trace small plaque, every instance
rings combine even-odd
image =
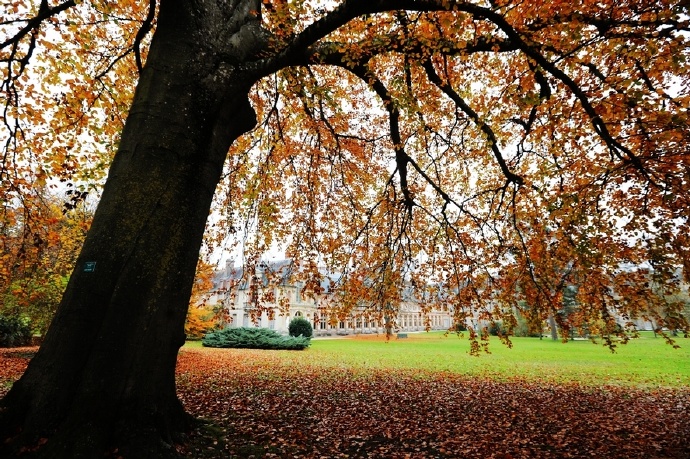
[[[84,263],[83,272],[85,272],[90,273],[95,272],[96,266],[96,262],[86,262]]]

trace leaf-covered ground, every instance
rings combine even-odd
[[[454,374],[424,373],[375,370],[364,371],[335,366],[327,368],[310,364],[308,352],[303,363],[287,365],[282,359],[280,351],[256,351],[225,349],[185,349],[180,354],[178,365],[178,389],[180,397],[190,412],[210,422],[190,435],[188,444],[178,446],[178,450],[189,457],[392,458],[647,458],[690,458],[690,391],[635,391],[628,388],[600,388],[469,379]],[[0,396],[8,389],[9,383],[20,375],[31,353],[26,349],[0,351]]]

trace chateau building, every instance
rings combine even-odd
[[[223,304],[230,320],[229,327],[260,327],[272,329],[282,333],[287,333],[290,321],[296,317],[304,317],[312,323],[315,336],[342,335],[364,333],[385,333],[385,324],[383,319],[362,308],[344,317],[338,317],[328,312],[337,309],[337,305],[332,304],[333,298],[330,294],[340,276],[320,271],[321,278],[318,295],[308,291],[304,282],[291,280],[292,270],[296,268],[290,259],[260,264],[252,275],[245,275],[244,268],[233,266],[233,260],[228,260],[224,268],[218,272],[214,278],[214,286],[208,304]],[[432,311],[424,315],[421,304],[408,295],[407,299],[399,306],[394,328],[395,332],[418,331],[428,329],[446,330],[452,325],[451,311]]]
[[[339,304],[333,304],[338,295],[333,295],[333,289],[340,279],[340,275],[327,272],[319,268],[320,285],[309,288],[303,281],[293,281],[293,271],[296,267],[292,260],[282,260],[260,264],[253,273],[245,273],[243,267],[235,267],[231,259],[214,277],[214,286],[207,304],[222,304],[226,309],[230,327],[260,327],[272,329],[282,333],[287,333],[290,321],[296,317],[304,317],[312,323],[315,336],[379,333],[386,333],[384,317],[362,306],[344,316],[336,314]],[[403,299],[396,312],[396,316],[390,319],[394,332],[420,331],[428,329],[435,330],[449,330],[453,324],[453,310],[432,310],[424,314],[422,300],[410,289],[400,293]],[[631,321],[638,330],[652,330],[658,326],[644,317],[629,318],[620,316],[615,307],[608,312],[622,325]],[[466,326],[476,328],[490,325],[476,317],[466,319]],[[687,284],[682,283],[681,294],[683,302],[690,303]],[[615,288],[611,290],[612,298],[616,298]],[[624,267],[629,270],[634,268]]]

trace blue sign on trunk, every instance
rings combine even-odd
[[[96,267],[96,262],[86,262],[84,263],[83,272],[87,272],[90,273],[95,271]]]

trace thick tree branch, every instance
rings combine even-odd
[[[482,16],[484,9],[470,2],[460,2],[440,0],[346,0],[332,11],[327,13],[321,18],[308,26],[284,45],[275,55],[252,64],[253,68],[261,74],[267,75],[281,68],[294,65],[304,65],[305,59],[314,54],[309,49],[326,36],[354,19],[365,15],[404,10],[422,12],[447,11],[459,11]],[[390,46],[385,51],[391,51]]]
[[[449,56],[487,52],[505,53],[519,50],[518,46],[505,38],[493,36],[488,37],[484,36],[472,41],[464,42],[445,39],[441,37],[434,43],[422,42],[414,37],[404,37],[400,35],[392,35],[388,34],[353,43],[331,42],[320,43],[310,47],[302,55],[295,55],[287,65],[294,66],[300,65],[321,64],[342,66],[349,61],[353,65],[367,62],[377,55],[398,52],[406,55],[425,56],[436,54]],[[355,53],[351,53],[354,49]]]
[[[143,41],[152,28],[154,20],[155,20],[157,0],[149,0],[149,7],[147,15],[137,33],[132,47],[135,54],[136,64],[140,74],[143,70],[143,66],[141,58],[141,52],[140,48]]]

